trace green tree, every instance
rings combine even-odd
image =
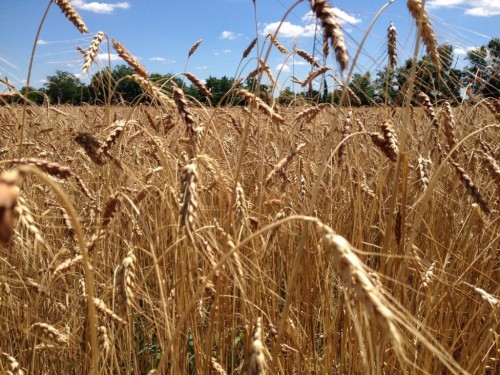
[[[357,73],[354,74],[349,85],[349,87],[358,97],[361,101],[361,105],[373,105],[375,98],[375,88],[372,82],[370,73],[366,72],[365,74],[361,74]]]
[[[126,65],[118,65],[111,71],[107,67],[94,74],[91,79],[90,88],[92,102],[96,104],[104,104],[108,99],[112,104],[127,103],[131,103],[139,99],[143,93],[142,89],[137,83],[126,77],[133,74],[134,74],[134,69]],[[111,98],[107,97],[111,94]]]
[[[47,82],[44,84],[45,90],[44,90],[51,103],[70,104],[79,104],[83,101],[87,101],[89,97],[87,88],[76,76],[71,73],[58,70],[54,73],[56,74],[47,77]]]
[[[466,84],[468,84],[472,93],[476,95],[481,95],[484,97],[500,98],[500,38],[494,38],[486,44],[468,52],[466,58],[471,65],[467,69],[466,76],[464,80]]]
[[[231,95],[224,97],[226,94],[232,87],[235,81],[234,78],[230,78],[226,76],[219,78],[213,77],[211,76],[206,79],[206,86],[211,92],[213,97],[212,97],[211,101],[214,106],[218,104],[225,105],[232,101]],[[223,97],[225,99],[222,101]]]
[[[375,99],[376,103],[386,103],[391,106],[395,101],[398,94],[398,88],[399,86],[396,77],[396,72],[391,69],[384,69],[377,71],[375,81],[374,79]]]
[[[454,103],[461,101],[462,78],[463,74],[460,70],[453,68],[454,57],[452,45],[440,45],[438,49],[442,67],[440,71],[437,70],[429,57],[425,56],[418,60],[416,68],[416,75],[413,88],[416,93],[422,91],[435,101],[448,101]],[[401,106],[403,99],[408,89],[409,78],[412,70],[413,63],[413,59],[408,59],[400,66],[390,73],[389,85],[386,91],[386,84],[387,70],[377,72],[376,87],[376,92],[378,101],[385,101],[385,97],[388,96],[388,103],[394,103]]]
[[[277,100],[280,105],[287,106],[291,104],[295,99],[295,94],[288,85],[285,89],[281,90]]]
[[[39,105],[43,104],[45,91],[44,89],[38,90],[32,87],[22,87],[20,91],[20,92],[23,97],[27,94],[25,93],[28,92],[28,97],[26,98],[30,101],[28,102]],[[18,98],[17,97],[16,102],[20,102],[24,99]]]
[[[269,105],[272,101],[272,96],[270,87],[266,84],[258,84],[258,82],[257,78],[253,77],[251,78],[250,78],[245,81],[244,88],[250,91],[255,93]]]

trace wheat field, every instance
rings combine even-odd
[[[403,105],[363,107],[298,101],[286,107],[260,98],[256,93],[236,87],[228,94],[240,97],[247,105],[209,107],[195,103],[175,84],[169,93],[148,79],[147,69],[119,41],[113,47],[136,72],[130,79],[141,85],[152,104],[91,106],[4,104],[0,109],[1,149],[0,202],[0,372],[7,374],[494,374],[500,373],[500,229],[499,102],[485,99],[454,106],[435,102],[408,86]],[[326,1],[310,1],[329,36],[332,50],[341,70],[349,65],[343,37]],[[429,55],[439,63],[433,32],[419,1],[408,1],[408,9],[424,28],[418,30]],[[86,31],[85,23],[66,0],[54,1],[82,33]],[[91,65],[103,36],[98,34],[84,56],[84,71]],[[269,70],[263,59],[256,77]],[[345,85],[342,96],[355,101]],[[272,45],[286,50],[275,37]],[[189,79],[204,87],[193,75]]]

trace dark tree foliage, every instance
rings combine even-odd
[[[295,99],[295,93],[293,92],[289,86],[288,86],[281,90],[279,95],[277,99],[278,103],[283,106],[287,106],[291,104]]]
[[[129,104],[138,101],[144,101],[143,90],[139,85],[127,77],[128,76],[134,74],[134,69],[126,65],[117,65],[112,71],[107,68],[103,69],[96,73],[92,76],[90,85],[91,99],[94,104],[105,104],[108,100],[113,104]]]
[[[424,56],[417,62],[414,92],[424,92],[435,101],[439,102],[446,101],[453,103],[458,103],[461,99],[461,93],[463,72],[453,67],[454,58],[452,45],[441,45],[437,48],[441,59],[441,70],[438,72],[428,56]],[[384,102],[387,100],[388,104],[393,104],[400,105],[408,87],[408,82],[412,69],[413,63],[413,59],[407,59],[401,66],[397,67],[394,71],[385,69],[377,72],[377,77],[375,81],[375,98],[377,102]]]
[[[45,89],[44,91],[52,104],[79,104],[89,100],[89,93],[87,87],[74,75],[68,72],[57,70],[55,74],[47,77],[47,81],[44,85]]]
[[[370,73],[368,72],[364,74],[355,73],[352,78],[349,87],[357,96],[361,100],[361,105],[365,106],[369,106],[373,104],[375,100],[375,88],[372,82]]]
[[[470,92],[474,95],[480,95],[484,97],[500,98],[500,38],[494,38],[487,44],[468,52],[466,58],[471,65],[467,67],[465,75],[464,83],[469,86]]]
[[[218,78],[210,76],[206,80],[206,86],[211,92],[213,96],[211,100],[212,105],[216,105],[220,103],[221,105],[232,104],[235,98],[231,95],[226,95],[233,85],[236,79],[225,76]]]
[[[424,56],[417,61],[414,92],[424,92],[437,104],[446,100],[453,104],[461,101],[465,91],[472,97],[500,97],[500,38],[494,38],[487,44],[468,52],[466,59],[470,65],[464,71],[454,68],[455,60],[452,45],[442,45],[438,47],[442,68],[438,73],[428,56]],[[126,65],[117,65],[112,69],[106,68],[94,74],[89,85],[85,85],[72,73],[57,70],[54,75],[47,76],[47,82],[41,90],[30,88],[28,98],[30,103],[41,104],[46,98],[53,104],[79,104],[83,102],[102,105],[106,103],[117,104],[149,103],[151,99],[140,86],[128,77],[134,73],[134,69]],[[348,87],[359,97],[362,105],[371,105],[385,103],[389,105],[401,105],[407,92],[413,61],[410,58],[394,69],[384,69],[376,72],[373,80],[370,72],[354,74]],[[154,73],[148,78],[165,93],[170,93],[174,83],[183,89],[187,97],[194,102],[212,106],[244,103],[240,98],[228,93],[235,83],[235,78],[224,76],[220,78],[211,76],[206,79],[205,85],[212,94],[212,99],[206,98],[195,85],[183,76],[165,75]],[[320,87],[321,93],[311,86],[303,92],[295,93],[288,86],[280,92],[277,100],[280,105],[289,105],[297,101],[301,103],[318,103],[322,102],[338,104],[343,90],[328,91],[325,76],[323,83]],[[268,85],[259,83],[255,77],[237,85],[258,94],[261,99],[268,103],[273,101],[272,93]],[[23,97],[13,97],[7,102],[21,102]],[[27,90],[23,88],[19,93],[24,94]]]

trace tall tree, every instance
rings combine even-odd
[[[357,96],[360,100],[362,105],[372,105],[375,100],[375,88],[372,82],[370,73],[368,71],[364,74],[355,73],[352,78],[349,87]]]
[[[87,101],[89,96],[87,88],[76,76],[71,73],[57,70],[54,75],[48,76],[47,81],[44,85],[46,94],[52,103],[69,104],[79,104],[83,101]]]
[[[90,85],[91,89],[92,101],[96,104],[102,104],[109,100],[114,104],[123,103],[131,103],[140,99],[143,92],[142,88],[136,83],[126,77],[134,73],[134,69],[126,65],[116,65],[111,72],[108,67],[99,71],[92,76]],[[111,94],[111,98],[107,97]]]
[[[486,45],[484,45],[468,52],[466,58],[471,65],[467,69],[465,81],[469,86],[472,94],[477,95],[481,95],[484,97],[489,97],[500,98],[500,38],[494,38]]]

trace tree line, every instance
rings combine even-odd
[[[456,103],[461,101],[465,92],[469,98],[480,97],[499,97],[500,89],[500,38],[493,38],[488,44],[467,52],[466,59],[469,65],[461,71],[453,66],[455,59],[451,45],[442,45],[438,47],[442,67],[439,73],[435,68],[427,55],[417,61],[416,71],[415,91],[422,91],[435,100]],[[89,85],[84,83],[74,75],[68,72],[58,70],[52,75],[48,76],[42,88],[36,89],[23,87],[19,92],[24,96],[28,92],[27,99],[36,104],[42,104],[48,100],[51,104],[77,104],[88,103],[93,105],[147,103],[151,100],[139,85],[127,77],[135,72],[128,65],[117,65],[113,69],[105,68],[92,75]],[[394,105],[402,104],[403,95],[413,66],[412,58],[393,69],[389,68],[377,71],[373,77],[371,72],[354,74],[349,84],[352,96],[356,99],[350,102],[355,106],[367,106],[383,103]],[[165,75],[154,73],[148,78],[168,93],[173,84],[183,88],[187,96],[200,103],[214,105],[237,104],[237,98],[226,94],[234,86],[242,87],[258,93],[265,101],[270,102],[273,95],[271,88],[265,84],[259,84],[255,77],[239,83],[234,78],[225,76],[219,78],[210,76],[205,80],[205,85],[212,94],[212,98],[206,98],[195,85],[184,82],[181,76]],[[296,94],[290,86],[283,88],[276,99],[282,105],[288,105],[297,100],[334,103],[339,104],[342,88],[339,83],[334,90],[326,85],[326,77],[322,77],[321,89],[317,90],[311,87]],[[22,97],[10,99],[10,103],[23,101]]]

